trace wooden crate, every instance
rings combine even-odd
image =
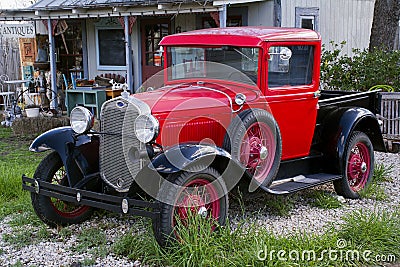
[[[380,111],[380,116],[377,117],[383,122],[382,127],[382,133],[384,138],[387,142],[388,148],[390,151],[394,149],[393,145],[398,146],[400,145],[400,92],[392,93],[387,93],[383,92],[379,94],[381,95]]]

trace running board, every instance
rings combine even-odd
[[[281,195],[293,193],[301,190],[309,188],[329,182],[340,179],[343,177],[337,174],[317,173],[318,174],[313,174],[305,176],[306,175],[300,175],[293,177],[275,181],[268,187],[260,186],[263,190],[271,194],[277,195]]]

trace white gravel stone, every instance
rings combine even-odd
[[[265,227],[274,234],[278,235],[289,234],[297,232],[315,233],[319,234],[324,232],[329,225],[337,225],[342,222],[340,218],[344,215],[359,210],[380,210],[393,211],[400,208],[400,154],[375,153],[377,164],[383,163],[386,167],[392,165],[392,181],[384,183],[385,191],[390,198],[386,201],[375,201],[370,199],[350,200],[346,199],[341,208],[326,210],[310,206],[306,197],[300,193],[294,207],[290,212],[289,216],[283,217],[269,214],[264,203],[269,200],[267,196],[258,197],[250,201],[246,201],[245,214],[243,214],[239,205],[234,201],[230,210],[230,220],[234,227],[244,216],[250,223],[255,222],[261,227]],[[4,235],[13,233],[13,228],[9,225],[12,215],[0,220],[0,266],[9,266],[19,262],[26,266],[80,266],[85,259],[92,259],[93,255],[88,251],[82,253],[74,252],[70,248],[77,245],[77,234],[84,229],[96,227],[104,230],[107,240],[107,246],[111,246],[116,239],[133,228],[136,232],[143,231],[143,229],[135,229],[137,219],[128,217],[109,215],[109,217],[96,217],[80,225],[73,225],[69,226],[72,235],[64,238],[60,237],[56,230],[49,230],[54,240],[50,238],[38,243],[17,249],[5,243],[3,239]],[[94,266],[142,266],[140,260],[131,260],[111,254],[103,258],[96,258]],[[334,193],[332,185],[323,185],[318,188]]]

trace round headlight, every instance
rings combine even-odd
[[[81,134],[89,130],[93,127],[94,122],[94,118],[91,112],[87,109],[83,107],[78,106],[73,109],[70,114],[70,121],[71,127],[73,131],[79,134]]]
[[[135,133],[140,142],[145,143],[147,143],[153,140],[157,137],[159,129],[159,123],[157,119],[154,116],[150,115],[140,115],[136,118],[135,123]]]

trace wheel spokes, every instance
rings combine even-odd
[[[357,143],[350,151],[349,158],[347,164],[347,176],[349,184],[353,191],[357,191],[363,188],[367,180],[369,175],[370,164],[369,155],[368,157],[369,151],[365,144],[361,143]]]
[[[272,166],[273,160],[275,153],[275,147],[273,147],[275,140],[274,136],[271,130],[268,125],[262,122],[256,122],[249,127],[244,136],[242,141],[241,148],[240,161],[253,176],[259,181],[265,178],[265,177]]]

